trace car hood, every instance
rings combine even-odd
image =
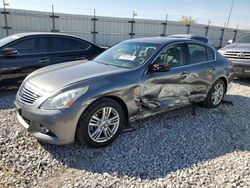
[[[71,84],[96,77],[102,76],[110,74],[122,72],[127,70],[127,69],[119,67],[112,66],[94,62],[94,61],[75,61],[71,62],[63,63],[46,67],[38,70],[33,73],[29,76],[27,77],[26,82],[27,82],[47,92],[52,92]]]
[[[223,48],[224,50],[237,51],[241,51],[250,52],[250,44],[248,43],[232,43],[234,44],[227,45]]]

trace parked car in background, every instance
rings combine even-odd
[[[219,50],[220,53],[228,59],[231,60],[234,66],[234,72],[235,76],[240,77],[250,77],[250,33],[245,33],[241,35],[233,42],[233,40],[229,40],[227,45],[220,49]]]
[[[101,53],[104,49],[97,46],[87,41],[77,37],[69,35],[64,34],[46,33],[24,33],[20,34],[17,34],[0,39],[0,90],[3,89],[15,87],[22,82],[27,75],[33,71],[39,68],[50,65],[69,61],[87,59],[92,58]]]
[[[130,121],[194,103],[202,102],[207,107],[218,107],[222,101],[232,77],[232,68],[230,62],[222,56],[213,48],[203,42],[187,39],[161,37],[163,38],[156,38],[135,39],[122,42],[110,48],[89,62],[78,61],[49,66],[38,70],[30,74],[25,80],[18,91],[15,102],[19,122],[37,138],[42,141],[54,144],[67,144],[73,142],[76,138],[91,147],[100,147],[111,143],[119,134],[125,125]]]
[[[197,34],[178,34],[174,35],[170,35],[169,37],[180,38],[184,38],[196,40],[201,41],[211,46],[214,46],[214,44],[205,36]]]

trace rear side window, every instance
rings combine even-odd
[[[7,47],[14,48],[19,52],[17,53],[21,55],[34,54],[43,53],[47,52],[48,48],[47,49],[48,44],[46,38],[40,37],[36,37],[34,38],[24,39],[24,40],[17,42],[12,45],[11,45]]]
[[[188,44],[188,49],[190,61],[191,64],[202,63],[202,62],[213,61],[215,58],[214,50],[204,45],[200,44]]]
[[[214,50],[208,47],[207,46],[207,51],[208,61],[212,61],[216,59],[215,58]]]
[[[90,44],[86,42],[79,40],[71,38],[61,37],[52,37],[54,38],[50,38],[50,46],[49,51],[52,52],[57,52],[74,51],[78,51],[85,50],[90,47]]]

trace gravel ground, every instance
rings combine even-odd
[[[236,80],[225,99],[232,101],[234,106],[224,104],[216,109],[207,109],[200,107],[196,107],[196,116],[192,116],[192,107],[187,107],[169,112],[139,121],[132,124],[133,128],[125,132],[110,146],[99,149],[92,149],[77,143],[65,146],[56,146],[40,143],[23,128],[19,124],[16,119],[13,103],[15,93],[1,93],[0,101],[0,187],[250,187],[250,80]]]

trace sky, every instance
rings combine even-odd
[[[210,18],[212,25],[224,26],[228,18],[232,0],[149,0],[151,1],[143,0],[69,0],[4,0],[9,3],[9,8],[44,11],[51,11],[51,5],[54,5],[55,12],[62,13],[84,14],[87,15],[93,14],[95,8],[96,10],[96,15],[102,16],[123,17],[132,17],[132,13],[134,10],[137,14],[136,18],[157,19],[164,20],[167,14],[169,20],[179,21],[183,15],[191,17],[200,24],[207,24]],[[232,12],[231,18],[229,23],[229,27],[236,28],[238,24],[240,29],[250,29],[250,0],[235,0],[234,6]]]

